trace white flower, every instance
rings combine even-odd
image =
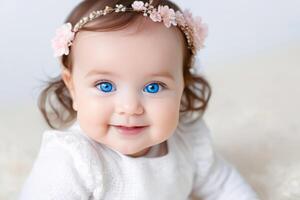
[[[134,1],[133,5],[132,3],[132,8],[136,11],[141,11],[146,10],[146,6],[145,8],[144,3],[143,1]]]
[[[161,22],[162,20],[162,18],[160,14],[157,10],[153,10],[150,14],[150,19],[151,17],[152,21],[157,22]]]
[[[159,6],[158,9],[158,11],[160,14],[166,27],[171,27],[171,25],[177,26],[175,25],[177,25],[176,21],[176,17],[175,12],[171,7],[171,9],[167,6]]]
[[[183,15],[180,11],[176,11],[176,21],[178,25],[183,26],[184,26],[186,22],[185,23],[185,19]]]

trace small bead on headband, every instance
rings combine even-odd
[[[163,22],[166,27],[169,28],[173,25],[174,26],[178,26],[183,32],[186,38],[188,44],[188,48],[191,49],[193,55],[195,55],[198,50],[205,47],[203,43],[207,35],[207,25],[202,23],[200,17],[193,17],[191,12],[187,9],[182,12],[178,11],[175,12],[172,8],[170,8],[166,5],[159,5],[156,9],[152,4],[153,0],[150,0],[149,3],[145,3],[142,1],[134,1],[131,5],[131,7],[126,7],[121,4],[117,4],[114,8],[107,6],[103,10],[99,10],[91,12],[88,16],[82,18],[72,29],[72,23],[66,23],[56,30],[56,36],[52,40],[52,47],[54,51],[54,56],[57,57],[69,54],[69,48],[72,44],[76,34],[84,25],[93,20],[101,16],[114,12],[124,12],[128,11],[139,12],[143,13],[143,16],[148,17],[154,22]]]

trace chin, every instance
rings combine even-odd
[[[125,155],[130,155],[138,153],[139,151],[135,149],[127,149],[120,152]]]
[[[135,154],[137,154],[145,149],[146,148],[138,149],[128,149],[128,147],[124,148],[126,149],[120,149],[119,152],[125,155],[131,156]]]

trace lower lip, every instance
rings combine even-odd
[[[130,127],[115,126],[115,127],[119,132],[120,133],[123,135],[132,136],[137,135],[141,133],[142,133],[143,130],[147,128],[147,126],[139,127],[132,127],[128,128]]]

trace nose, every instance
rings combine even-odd
[[[119,96],[116,105],[116,111],[118,114],[125,115],[139,115],[143,114],[144,110],[143,106],[141,102],[140,97],[139,95],[132,92],[127,91],[122,95]]]

